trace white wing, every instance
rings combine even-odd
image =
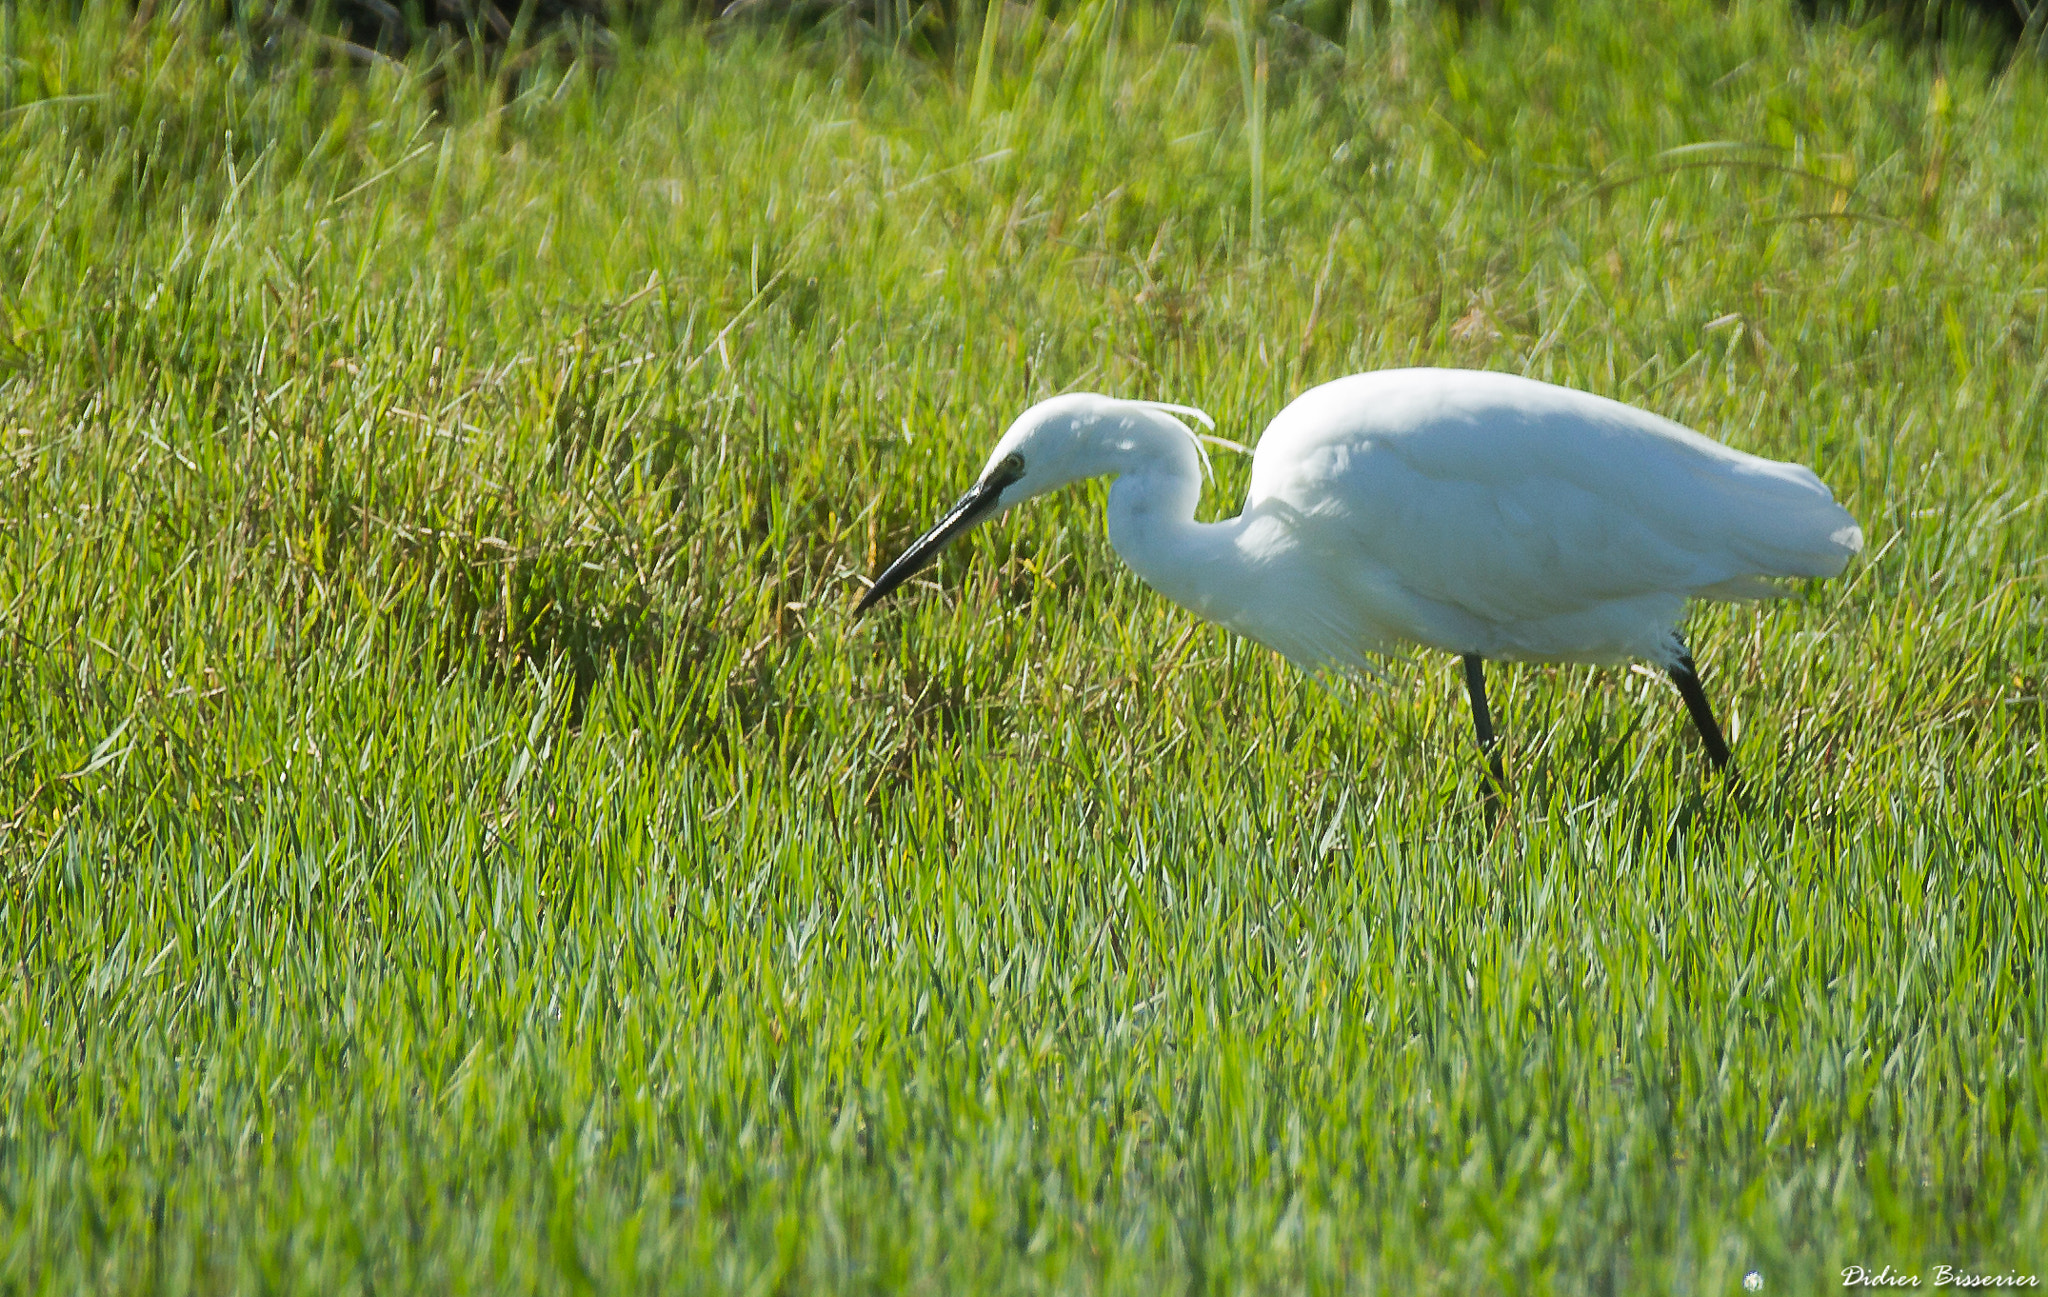
[[[1836,575],[1862,544],[1861,532],[1809,469],[1743,454],[1652,414],[1596,396],[1510,375],[1415,368],[1358,375],[1312,389],[1277,416],[1258,446],[1246,509],[1282,507],[1295,515],[1297,537],[1333,561],[1372,565],[1412,594],[1498,624],[1562,615],[1654,593],[1736,597],[1770,592],[1757,578]]]

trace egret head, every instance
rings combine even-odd
[[[1115,471],[1133,439],[1133,425],[1163,419],[1193,440],[1194,435],[1166,412],[1192,413],[1207,421],[1207,416],[1183,407],[1117,399],[1089,393],[1071,393],[1044,400],[1022,413],[996,443],[976,484],[875,579],[856,609],[856,616],[872,607],[936,557],[955,538],[1018,503],[1077,481]]]

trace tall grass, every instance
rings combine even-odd
[[[2048,1268],[2042,899],[2048,83],[1959,49],[1906,53],[1763,3],[1572,6],[1469,26],[1408,5],[1335,47],[1287,23],[1097,2],[1058,20],[1010,5],[948,65],[865,37],[692,26],[599,54],[563,40],[516,67],[335,66],[315,43],[255,57],[200,9],[69,12],[36,0],[9,9],[11,105],[0,124],[0,912],[0,1281],[17,1290],[1260,1290],[1473,1292],[1814,1290],[1844,1266]],[[1119,567],[1099,532],[1100,488],[1041,503],[955,553],[886,617],[850,620],[860,581],[951,499],[1016,409],[1070,387],[1202,403],[1243,441],[1305,384],[1410,362],[1505,368],[1639,402],[1752,451],[1812,463],[1865,525],[1868,557],[1797,604],[1700,610],[1689,629],[1747,777],[1739,791],[1711,780],[1666,687],[1641,673],[1519,668],[1500,678],[1515,798],[1495,822],[1450,664],[1424,654],[1369,682],[1315,682],[1162,604]],[[1250,132],[1241,39],[1267,42],[1261,129]],[[1205,511],[1232,511],[1248,467],[1225,457]]]

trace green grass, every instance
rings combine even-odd
[[[1820,1291],[1844,1265],[2048,1272],[2048,915],[2043,903],[2048,593],[2048,75],[1963,48],[1907,52],[1766,3],[1522,7],[1465,28],[1414,5],[1358,14],[1341,48],[1279,22],[1242,34],[1229,14],[1084,2],[1055,23],[1016,5],[947,65],[831,23],[797,40],[741,23],[540,49],[520,69],[341,64],[287,42],[253,63],[232,33],[165,4],[152,22],[22,0],[0,38],[0,1286],[5,1291],[1635,1292]],[[955,496],[1016,410],[1072,387],[1203,404],[1245,441],[1299,388],[1345,372],[1421,361],[1520,371],[1640,403],[1752,451],[1812,464],[1866,527],[1866,558],[1798,603],[1699,610],[1689,628],[1747,781],[1716,784],[1668,687],[1639,673],[1516,667],[1496,687],[1517,793],[1495,824],[1452,663],[1422,654],[1373,683],[1315,682],[1163,603],[1120,568],[1101,533],[1099,485],[1039,504],[964,546],[881,617],[851,620],[860,581]],[[1222,454],[1205,517],[1234,512],[1248,467]]]

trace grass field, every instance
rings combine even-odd
[[[737,22],[635,40],[555,39],[507,65],[350,64],[306,40],[253,46],[166,2],[153,20],[22,0],[0,24],[0,1291],[1640,1292],[1821,1291],[1848,1265],[2048,1274],[2048,918],[2043,891],[2048,672],[2048,73],[1967,48],[1910,50],[1762,2],[1516,6],[1484,23],[1397,4],[1331,42],[1276,18],[1083,2],[1055,21],[1017,5],[950,61],[841,24],[795,35]],[[1454,663],[1422,654],[1373,682],[1313,681],[1163,603],[1120,567],[1102,535],[1100,485],[1039,504],[964,545],[877,618],[849,617],[865,576],[953,499],[1016,410],[1073,387],[1203,404],[1245,442],[1302,386],[1352,371],[1419,361],[1519,371],[1640,403],[1748,450],[1812,464],[1865,526],[1865,559],[1796,603],[1699,610],[1688,627],[1747,780],[1715,783],[1669,687],[1641,673],[1518,667],[1496,677],[1516,793],[1504,822],[1489,815]],[[1234,513],[1247,464],[1222,453],[1203,517]]]

